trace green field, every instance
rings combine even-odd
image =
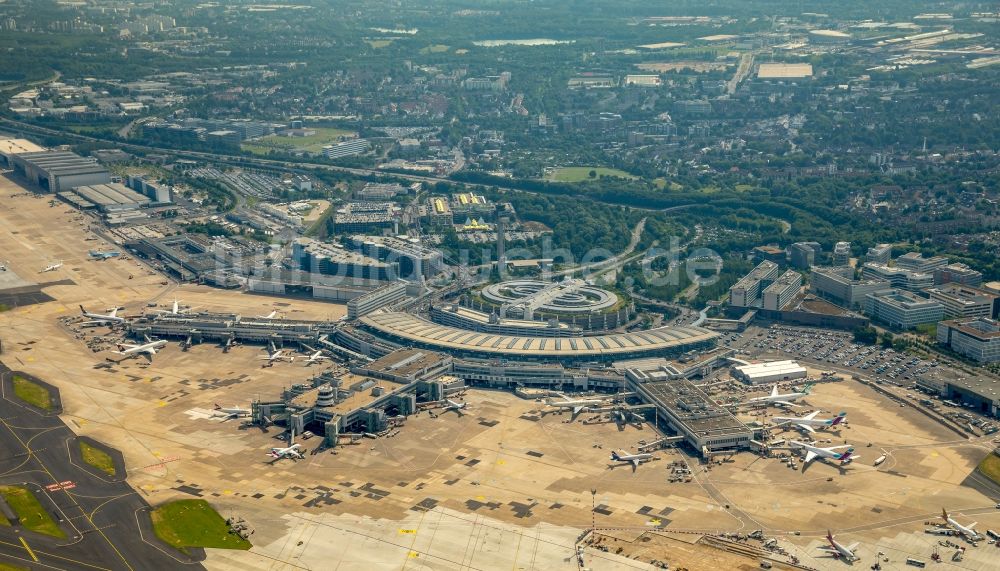
[[[16,374],[13,378],[13,386],[15,394],[18,398],[27,403],[45,410],[50,410],[52,407],[49,391],[44,387]]]
[[[24,487],[14,486],[0,486],[0,493],[11,508],[19,517],[21,525],[27,529],[35,532],[63,539],[67,536],[30,491]]]
[[[433,53],[444,53],[450,50],[450,46],[442,44],[435,44],[420,49],[420,53],[424,54]]]
[[[112,476],[116,474],[114,463],[110,455],[100,449],[80,440],[78,443],[84,462]]]
[[[589,180],[596,180],[603,176],[631,179],[638,178],[624,171],[616,169],[601,167],[562,167],[554,169],[546,175],[546,180],[561,182],[579,182]],[[596,176],[593,177],[589,176],[592,170]]]
[[[224,519],[204,500],[180,500],[161,505],[154,510],[151,515],[155,533],[162,541],[183,551],[189,547],[198,547],[247,550],[252,547],[251,543],[231,532]]]
[[[337,143],[344,137],[354,136],[355,132],[336,128],[306,127],[310,130],[316,131],[316,134],[306,137],[290,137],[276,134],[267,136],[251,142],[242,143],[241,149],[255,154],[266,155],[271,149],[289,151],[299,150],[319,154],[324,146]]]
[[[984,475],[990,479],[996,484],[1000,485],[1000,457],[993,453],[991,453],[978,465],[978,470]]]

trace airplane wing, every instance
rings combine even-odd
[[[806,463],[810,462],[818,456],[818,454],[812,451],[807,451],[806,455],[805,460]]]
[[[806,424],[797,424],[798,427],[807,431],[811,433],[815,433],[815,431],[810,425]]]
[[[858,549],[859,544],[860,543],[856,542],[847,546],[847,550],[853,553]]]
[[[973,529],[977,524],[979,522],[974,522],[964,527],[968,528],[967,529],[973,530]]]
[[[853,446],[849,445],[837,445],[839,446],[834,446],[826,448],[823,449],[827,451],[832,451],[846,448],[850,448]]]
[[[777,405],[798,408],[801,406],[787,401],[771,401],[774,402],[772,403]]]
[[[574,406],[573,409],[573,415],[577,415],[585,407],[581,406]]]
[[[633,458],[631,461],[632,464],[634,469],[639,467],[640,463],[640,460],[637,458]]]
[[[813,412],[806,415],[806,416],[802,417],[803,420],[811,420],[815,418],[819,413],[820,411],[819,412],[818,410]]]
[[[110,312],[109,317],[116,317],[119,310],[119,309],[120,308],[116,307]]]
[[[770,396],[775,397],[773,396],[778,396],[778,394],[779,394],[777,385],[774,385],[770,394]]]
[[[827,553],[839,553],[839,551],[832,547],[828,546],[819,546],[816,548]]]

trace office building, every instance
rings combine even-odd
[[[307,238],[298,238],[293,242],[292,257],[301,271],[321,274],[327,276],[336,276],[345,278],[390,281],[395,280],[399,275],[398,264],[378,260],[345,249],[339,245],[323,243]]]
[[[844,266],[835,268],[814,268],[812,275],[812,290],[820,297],[852,309],[862,307],[865,302],[865,296],[876,291],[890,287],[890,283],[880,279],[868,279],[856,280],[852,277],[854,273],[852,268]]]
[[[792,267],[803,269],[807,269],[815,265],[817,256],[822,253],[822,246],[817,242],[799,242],[792,244],[789,248],[790,263]]]
[[[359,155],[367,152],[370,148],[370,143],[365,139],[358,139],[342,142],[332,145],[324,146],[322,150],[325,157],[329,159],[336,159],[351,156]]]
[[[739,307],[759,307],[761,301],[760,297],[762,289],[767,287],[779,274],[779,267],[776,263],[766,260],[761,262],[749,273],[738,282],[730,288],[730,304]]]
[[[983,283],[983,274],[975,270],[964,264],[959,263],[955,263],[935,268],[933,272],[935,284],[939,285],[951,283],[956,283],[967,286],[978,287]]]
[[[770,310],[780,310],[796,297],[801,288],[802,282],[802,275],[792,270],[788,270],[763,290],[763,309]]]
[[[418,281],[422,278],[430,278],[441,272],[444,267],[443,254],[438,250],[423,245],[416,239],[386,236],[371,236],[360,235],[351,237],[352,247],[373,258],[398,264],[401,279]]]
[[[934,275],[912,271],[904,268],[887,266],[870,262],[866,262],[863,266],[863,276],[868,279],[878,279],[888,281],[892,287],[909,291],[916,292],[934,285]]]
[[[997,317],[997,310],[1000,303],[1000,296],[981,289],[953,283],[927,289],[926,292],[930,298],[939,302],[944,306],[945,316],[950,319],[971,318],[992,318]]]
[[[429,223],[433,226],[444,226],[453,224],[453,214],[446,198],[438,196],[428,198],[428,213]]]
[[[835,266],[846,266],[850,265],[851,249],[851,243],[842,241],[836,243],[833,252],[833,257],[832,264]]]
[[[937,331],[937,341],[958,353],[981,363],[988,363],[1000,361],[1000,322],[992,319],[981,318],[946,321],[939,323]]]
[[[884,265],[888,265],[891,259],[892,247],[890,244],[879,244],[870,248],[869,248],[866,254],[866,262],[871,262]]]
[[[909,252],[896,258],[895,263],[896,267],[901,268],[920,273],[931,273],[938,268],[947,265],[949,261],[945,256],[936,256],[929,258],[924,258],[922,254],[918,252]]]
[[[754,259],[758,261],[763,260],[771,261],[780,265],[784,265],[786,261],[786,252],[784,249],[774,246],[758,246],[753,249]]]
[[[392,304],[405,298],[407,287],[405,282],[393,282],[361,295],[352,299],[347,302],[348,318],[352,320],[368,314],[377,309]]]
[[[871,293],[866,296],[866,313],[874,320],[898,329],[911,329],[919,325],[938,322],[944,317],[944,306],[939,302],[918,297],[911,293],[896,289],[886,289]]]
[[[128,175],[126,179],[126,186],[135,191],[142,194],[155,203],[165,204],[173,202],[173,187],[169,185],[149,180],[142,176],[134,175]]]

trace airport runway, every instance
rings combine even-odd
[[[0,526],[0,559],[33,569],[132,571],[186,568],[194,570],[202,569],[203,552],[194,549],[193,558],[187,559],[158,544],[147,521],[148,503],[125,482],[102,478],[73,462],[70,455],[70,446],[76,446],[75,435],[56,414],[44,414],[24,404],[8,392],[6,381],[0,387],[0,485],[27,485],[69,536],[62,540],[13,527]],[[0,379],[11,376],[11,370],[0,362]]]

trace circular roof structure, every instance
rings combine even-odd
[[[587,284],[581,280],[568,280],[550,283],[537,280],[511,280],[485,286],[479,293],[484,301],[496,305],[516,306],[530,303],[535,311],[564,314],[599,312],[615,307],[619,301],[619,296],[612,292]]]

